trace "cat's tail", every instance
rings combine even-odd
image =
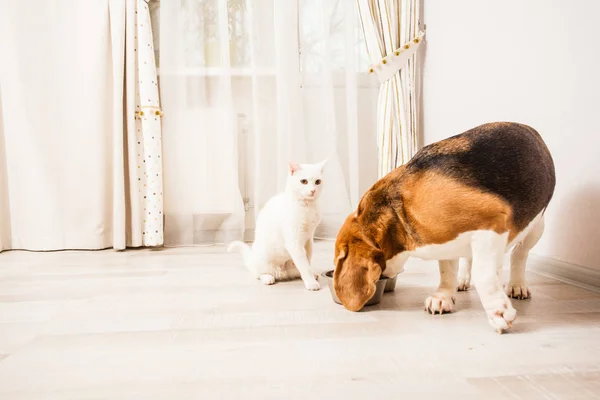
[[[256,274],[252,261],[252,250],[250,246],[240,241],[233,241],[228,247],[228,252],[232,252],[239,249],[242,256],[245,267],[249,270],[254,274]]]

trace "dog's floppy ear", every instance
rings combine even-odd
[[[359,311],[373,296],[376,290],[376,283],[379,279],[382,271],[382,268],[376,260],[369,257],[358,257],[356,254],[350,253],[343,259],[338,255],[336,267],[334,273],[334,289],[336,294],[346,309],[353,311]]]
[[[343,246],[336,255],[334,260],[334,264],[336,268],[342,260],[343,261],[347,256],[347,246]]]
[[[354,214],[354,216],[357,220],[362,215],[365,209],[366,208],[370,206],[371,200],[371,192],[367,191],[363,196],[360,201]]]

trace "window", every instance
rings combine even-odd
[[[292,8],[297,6],[300,60],[299,67],[301,72],[314,73],[322,71],[327,63],[333,71],[343,71],[349,66],[357,72],[366,72],[370,63],[359,22],[354,0],[286,0]],[[231,68],[246,68],[251,66],[250,41],[251,24],[247,0],[179,0],[181,9],[181,24],[185,39],[184,47],[185,63],[189,68],[201,68],[222,67],[226,61]],[[160,0],[149,0],[150,9],[154,32],[154,41],[157,65],[159,64],[160,52],[159,44],[160,30],[159,22]],[[228,36],[229,46],[222,47],[221,37]],[[258,1],[262,4],[256,6],[256,10],[264,11],[265,1]],[[227,26],[218,22],[227,17]],[[267,4],[273,7],[273,1],[285,0],[267,0]]]
[[[301,54],[301,72],[320,72],[326,62],[330,63],[331,70],[345,71],[347,65],[353,65],[356,72],[366,72],[370,64],[354,0],[299,0],[299,34]]]

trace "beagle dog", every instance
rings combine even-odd
[[[347,217],[337,236],[335,247],[334,290],[346,309],[359,311],[373,295],[380,276],[392,277],[401,272],[408,256],[439,261],[440,283],[436,291],[425,300],[425,307],[431,314],[453,312],[455,291],[468,289],[473,268],[473,279],[491,326],[500,332],[509,329],[517,314],[508,296],[521,299],[530,298],[525,275],[525,266],[530,249],[537,243],[544,229],[544,213],[553,195],[555,184],[555,170],[552,156],[539,134],[529,126],[508,122],[496,122],[482,125],[460,134],[424,147],[406,164],[394,170],[374,184],[362,197],[356,211]],[[512,247],[510,278],[505,291],[500,281],[504,254]]]

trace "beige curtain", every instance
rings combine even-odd
[[[0,249],[24,249],[37,250],[123,248],[127,246],[162,245],[162,184],[160,111],[148,8],[144,0],[122,0],[51,2],[44,0],[4,2],[0,16],[0,148]]]
[[[378,101],[377,120],[378,160],[378,174],[380,178],[392,170],[408,161],[417,152],[418,140],[416,88],[417,60],[415,53],[421,44],[425,32],[419,31],[420,0],[357,0],[362,26],[371,62],[370,72],[376,75],[381,83]]]

